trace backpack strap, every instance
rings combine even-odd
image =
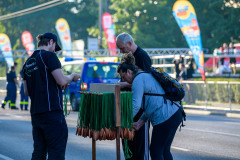
[[[173,102],[177,107],[178,105],[178,107],[182,112],[183,118],[185,122],[186,120],[186,114],[184,110],[183,109],[182,105],[179,104],[175,102]]]
[[[160,94],[148,93],[144,93],[143,96],[143,108],[145,105],[145,96],[163,96],[164,100],[165,105],[167,102],[165,95],[166,94]]]
[[[186,114],[181,104],[179,104],[173,101],[171,101],[172,106],[174,104],[179,108],[182,113],[183,119],[182,118],[182,123],[180,127],[179,131],[181,131],[181,127],[182,127],[186,126],[183,124],[183,121],[186,121]],[[165,94],[161,94],[149,93],[144,93],[143,98],[143,104],[145,107],[145,97],[146,95],[151,96],[163,96],[164,100],[165,105],[167,102],[166,100],[168,99],[166,98]]]
[[[149,93],[144,93],[144,97],[145,95],[152,96],[162,96],[164,98],[164,102],[166,105],[167,101],[165,94],[161,94]]]
[[[177,105],[180,110],[181,110],[182,114],[183,117],[181,126],[180,127],[179,131],[181,131],[181,127],[184,127],[185,125],[184,126],[183,121],[186,121],[186,114],[184,110],[182,104],[181,106],[181,101],[180,103],[180,104],[179,104],[175,102],[172,102],[176,105]]]
[[[135,77],[143,73],[149,73],[151,72],[141,71],[139,72],[137,72],[135,76]]]
[[[180,131],[182,126],[183,128],[185,125],[183,123],[183,121],[186,121],[186,114],[184,110],[183,109],[182,105],[170,100],[171,101],[171,105],[175,104],[180,110],[182,113],[183,118],[182,123],[181,127],[180,125]],[[143,96],[143,106],[145,106],[145,98],[146,94],[148,96],[162,96],[164,98],[164,102],[165,104],[167,103],[167,99],[165,94],[149,93],[144,93]],[[140,110],[138,114],[137,113],[138,117],[139,119],[141,114],[142,116],[143,110]],[[142,73],[150,73],[152,72],[148,72],[142,71],[144,72],[138,72],[135,76],[135,77]]]

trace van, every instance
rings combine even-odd
[[[74,81],[70,82],[69,87],[69,91],[70,101],[72,108],[72,110],[77,111],[79,110],[80,101],[81,97],[80,93],[78,93],[78,91],[85,90],[89,91],[89,87],[90,83],[103,83],[112,84],[116,83],[121,79],[118,77],[116,77],[116,70],[119,63],[115,62],[102,62],[94,61],[74,60],[76,61],[62,62],[62,68],[64,75],[68,75],[75,72],[81,75],[81,79],[75,82]]]

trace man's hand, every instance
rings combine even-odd
[[[59,69],[54,69],[56,70],[52,71],[52,74],[58,85],[62,87],[60,88],[67,88],[69,83],[72,81],[77,81],[80,77],[80,75],[75,73],[71,74],[72,75],[65,76],[62,71],[62,69],[58,68]]]
[[[69,86],[69,84],[65,84],[67,85],[61,86],[61,89],[64,90]]]
[[[133,127],[137,132],[142,126],[142,125],[146,124],[144,123],[146,122],[141,119],[137,120],[139,121],[133,123]]]
[[[71,80],[76,81],[79,79],[80,79],[81,76],[79,74],[73,73],[73,79]]]

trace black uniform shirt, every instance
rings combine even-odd
[[[136,51],[133,54],[135,58],[135,62],[136,66],[137,66],[144,71],[149,71],[151,67],[151,60],[148,54],[148,53],[138,46]],[[143,111],[141,107],[139,111],[134,118],[134,122],[137,122],[140,118],[143,113]]]
[[[133,54],[135,58],[135,62],[138,67],[144,71],[148,71],[151,67],[151,60],[147,52],[142,49],[143,48],[137,47],[137,49]]]
[[[62,92],[60,88],[56,82],[51,72],[55,70],[56,69],[61,68],[61,64],[55,53],[46,51],[44,50],[36,50],[32,55],[32,56],[28,58],[23,67],[23,77],[27,84],[27,88],[29,95],[31,99],[31,107],[30,111],[32,115],[35,114],[42,113],[50,111],[62,110]]]
[[[11,83],[15,83],[14,80],[16,78],[16,74],[15,71],[10,71],[7,75],[7,82]]]

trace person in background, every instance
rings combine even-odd
[[[188,61],[187,74],[187,80],[193,80],[194,66],[194,59],[192,58]]]
[[[136,131],[140,129],[144,125],[147,120],[150,120],[153,127],[152,134],[150,149],[151,160],[171,160],[173,159],[172,155],[170,151],[173,140],[175,136],[176,131],[182,121],[183,117],[182,113],[180,109],[180,105],[176,103],[172,103],[170,100],[166,99],[162,96],[154,96],[144,95],[144,93],[161,94],[166,94],[159,82],[153,77],[151,73],[141,72],[135,64],[134,66],[134,57],[130,54],[128,54],[125,59],[125,61],[120,63],[117,69],[117,71],[120,75],[122,79],[123,79],[132,85],[133,97],[132,104],[133,102],[133,117],[137,114],[141,107],[144,111],[140,119],[136,122],[135,122],[133,126]],[[143,102],[143,97],[145,99]]]
[[[15,72],[16,72],[18,64],[17,62],[14,62]],[[17,74],[16,73],[16,75],[17,75]]]
[[[230,57],[230,62],[229,66],[232,70],[234,75],[235,73],[236,75],[236,58],[234,57]],[[229,43],[229,55],[232,56],[234,55],[234,51],[235,49],[232,43]]]
[[[7,87],[6,85],[7,94],[3,102],[2,103],[1,107],[4,109],[5,109],[5,105],[9,102],[10,105],[8,106],[12,109],[13,109],[17,110],[18,108],[16,106],[17,89],[18,84],[19,86],[17,79],[15,71],[15,66],[13,65],[10,70],[8,74],[7,72],[6,78],[7,76]]]
[[[116,44],[119,49],[120,49],[120,53],[123,53],[123,57],[128,53],[130,53],[134,56],[135,60],[135,65],[139,67],[141,70],[145,71],[149,71],[152,63],[150,58],[147,52],[145,51],[140,47],[136,45],[131,35],[127,33],[122,33],[117,36],[116,40]],[[148,160],[149,150],[148,151],[149,141],[149,134],[148,136],[149,130],[149,124],[145,123],[139,130],[135,132],[134,140],[132,141],[128,141],[128,143],[129,147],[133,154],[132,158],[131,158],[127,160]],[[123,90],[131,90],[132,85],[130,84],[126,81],[122,79],[121,78],[121,82],[119,82],[122,91]],[[134,118],[134,122],[138,121],[143,112],[141,109],[135,117]],[[122,61],[124,61],[124,58],[122,58]]]
[[[23,73],[24,72],[20,71],[20,79],[22,83],[21,82],[20,93],[20,98],[21,96],[20,101],[20,109],[22,110],[26,110],[27,112],[28,108],[29,100],[28,102],[29,98],[29,97],[25,95],[24,90],[23,77]]]
[[[68,130],[65,118],[63,112],[63,101],[62,90],[67,88],[69,83],[72,81],[77,81],[81,76],[75,73],[70,75],[66,76],[62,73],[61,64],[55,52],[61,50],[57,42],[57,35],[48,32],[37,37],[38,42],[37,43],[38,49],[28,58],[23,67],[24,91],[26,95],[30,97],[31,101],[31,107],[30,109],[32,125],[32,132],[34,144],[34,149],[32,155],[32,160],[46,160],[47,156],[49,160],[65,160],[65,155],[66,147],[68,136]]]
[[[177,55],[177,57],[176,55],[172,62],[174,64],[175,70],[175,78],[178,79],[179,77],[180,72],[180,68],[179,67],[183,60],[181,57],[182,56]]]
[[[182,81],[187,79],[185,72],[185,65],[184,64],[180,64],[180,71],[178,80],[181,84],[182,82]]]
[[[224,43],[222,47],[220,48],[222,55],[228,55],[229,54],[228,49],[227,43]],[[221,60],[221,65],[225,65],[225,57],[222,57]]]

